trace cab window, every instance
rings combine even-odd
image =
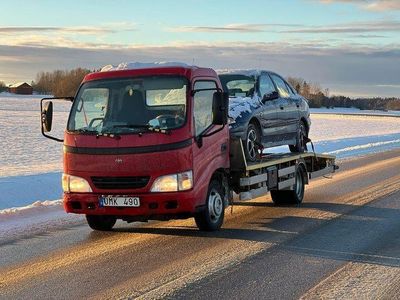
[[[197,136],[206,130],[212,123],[212,109],[213,95],[217,88],[216,81],[197,81],[194,85],[194,90],[211,89],[209,90],[199,91],[195,93],[193,101],[194,101],[194,115],[195,131],[195,135]]]

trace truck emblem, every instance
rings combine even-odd
[[[120,158],[116,158],[115,161],[115,163],[119,164],[123,162],[124,161]]]

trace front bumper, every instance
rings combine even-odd
[[[186,214],[190,216],[200,209],[196,205],[193,189],[189,191],[165,193],[128,194],[119,193],[118,195],[130,196],[135,197],[139,197],[140,201],[140,207],[101,207],[99,204],[99,198],[106,194],[90,193],[64,193],[64,208],[66,212],[71,213],[97,215],[112,215],[123,219],[124,217],[133,216],[139,216],[144,218],[142,219],[150,219],[154,216],[165,215],[171,215]]]

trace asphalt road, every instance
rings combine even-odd
[[[214,233],[204,233],[197,230],[192,220],[130,224],[120,223],[112,233],[93,232],[84,224],[46,232],[28,238],[0,241],[0,299],[112,299],[121,298],[226,299],[309,299],[324,298],[341,299],[358,298],[369,299],[383,298],[392,299],[400,297],[400,150],[396,150],[340,163],[341,170],[332,178],[316,180],[307,187],[304,203],[300,206],[275,207],[268,196],[234,206],[233,213],[228,208],[223,229]]]

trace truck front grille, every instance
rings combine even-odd
[[[137,189],[145,187],[149,181],[150,177],[148,176],[137,176],[133,177],[91,177],[92,181],[96,188],[101,189]]]

